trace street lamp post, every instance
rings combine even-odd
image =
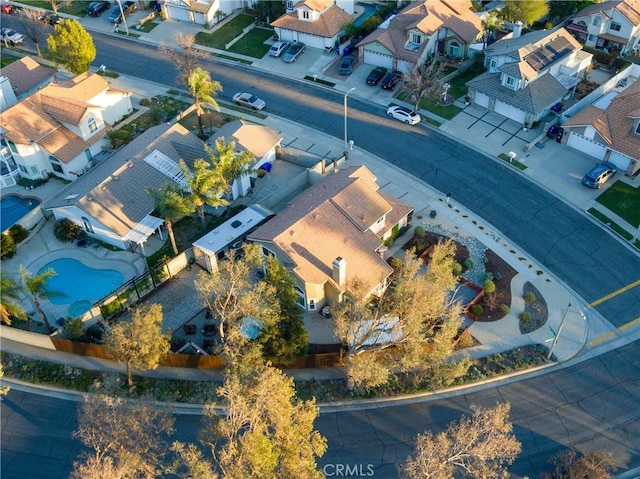
[[[344,147],[345,151],[346,151],[348,147],[347,126],[347,98],[350,93],[356,89],[356,87],[353,87],[345,93],[344,98]]]
[[[563,317],[557,332],[554,337],[551,347],[547,356],[547,360],[551,360],[550,359],[553,353],[553,351],[557,343],[562,330],[563,326],[568,315],[570,309],[572,305],[569,303],[566,311]]]
[[[129,35],[129,32],[125,16],[123,9],[121,0],[116,0],[118,4],[120,10],[121,16],[121,18],[124,24],[126,35]],[[116,23],[116,29],[117,27],[117,21]]]

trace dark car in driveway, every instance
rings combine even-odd
[[[112,11],[109,17],[109,21],[112,23],[122,23],[122,13],[126,16],[136,11],[136,5],[134,1],[127,1],[122,4],[122,12],[119,5],[116,5]]]
[[[598,189],[608,181],[612,177],[617,173],[617,166],[604,160],[602,163],[595,165],[582,179],[582,184],[590,188]]]
[[[101,13],[109,9],[111,5],[109,1],[96,1],[90,3],[87,9],[87,15],[97,17],[101,15]]]
[[[338,70],[339,75],[348,75],[352,73],[356,60],[355,56],[351,55],[346,56],[342,57]]]
[[[398,83],[402,79],[403,73],[394,69],[393,71],[389,72],[384,76],[380,82],[381,88],[387,90],[393,90]]]
[[[378,66],[371,70],[369,74],[366,79],[366,84],[373,86],[377,85],[380,81],[387,73],[387,68]]]
[[[291,45],[285,53],[281,57],[284,62],[289,63],[295,62],[298,56],[303,53],[306,46],[303,42],[298,42]]]

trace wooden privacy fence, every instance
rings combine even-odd
[[[225,365],[224,360],[221,356],[217,356],[211,355],[207,356],[176,353],[167,353],[160,361],[160,366],[189,368],[206,369],[223,369]],[[87,343],[69,340],[52,336],[51,340],[56,350],[74,354],[105,359],[115,359],[109,348],[101,344]],[[310,368],[333,367],[341,367],[344,365],[341,361],[339,352],[332,352],[330,353],[316,353],[297,358],[292,362],[286,365],[278,365],[276,366],[283,369],[290,368]]]

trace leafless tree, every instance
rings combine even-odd
[[[404,89],[408,91],[409,97],[414,103],[414,110],[418,109],[421,101],[424,99],[430,99],[437,100],[442,93],[442,79],[444,76],[444,63],[434,57],[433,59],[415,67],[408,73],[404,73]]]
[[[195,47],[195,36],[182,32],[176,32],[173,38],[173,42],[169,43],[164,42],[160,44],[159,51],[163,54],[169,57],[171,61],[175,64],[179,72],[178,82],[184,86],[188,86],[188,81],[197,67],[204,54]]]
[[[46,38],[47,32],[47,24],[41,20],[41,12],[35,10],[24,8],[18,18],[22,25],[25,35],[35,44],[38,56],[42,56],[40,48],[40,43]]]

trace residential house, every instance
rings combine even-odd
[[[3,110],[16,103],[24,97],[30,95],[50,81],[52,77],[57,73],[55,69],[41,65],[30,56],[26,56],[0,69],[0,81],[3,85],[3,90],[0,94],[0,108]],[[4,86],[5,80],[12,93],[5,93]]]
[[[280,40],[304,43],[307,47],[330,50],[339,42],[339,38],[343,31],[344,26],[353,21],[353,1],[317,0],[303,0],[293,5],[287,1],[288,12],[271,23]]]
[[[371,293],[382,293],[393,270],[384,259],[385,243],[401,228],[407,226],[413,208],[379,191],[375,176],[365,166],[352,166],[328,175],[292,200],[286,209],[248,235],[247,239],[260,244],[266,256],[273,255],[295,276],[300,306],[308,311],[318,311],[325,305],[341,302],[351,280],[359,278]]]
[[[57,221],[66,217],[81,226],[88,235],[120,248],[133,250],[138,247],[144,252],[144,242],[153,234],[159,231],[165,219],[152,216],[155,204],[147,189],[160,190],[169,180],[187,188],[186,180],[179,167],[180,160],[191,166],[197,158],[209,158],[203,142],[195,135],[178,123],[170,125],[162,124],[149,129],[73,182],[44,204],[43,208],[54,216]],[[236,128],[230,128],[225,140],[238,138],[237,149],[243,148],[240,144],[252,146],[261,145],[259,138],[270,136],[259,129],[245,130],[243,122],[236,122]],[[264,150],[258,150],[257,158],[272,160],[276,155]],[[244,133],[257,137],[253,143],[244,140]],[[233,137],[239,131],[239,137]],[[259,127],[265,131],[269,128]]]
[[[487,47],[484,51],[485,57],[484,64],[488,71],[468,82],[468,95],[472,102],[516,121],[526,126],[538,121],[548,113],[552,107],[568,96],[580,81],[580,77],[591,64],[592,55],[581,50],[581,45],[564,28],[536,31],[521,35],[522,24],[517,21],[513,32]]]
[[[109,84],[101,75],[85,73],[67,81],[55,81],[5,110],[0,119],[0,135],[2,146],[7,148],[22,177],[30,179],[43,179],[53,175],[66,180],[73,180],[84,174],[93,165],[93,159],[107,143],[105,137],[111,125],[133,111],[129,93],[110,88]]]
[[[282,141],[282,137],[271,129],[262,125],[248,124],[241,120],[238,120],[227,123],[217,130],[215,134],[210,137],[207,144],[215,151],[215,141],[219,138],[224,138],[225,143],[235,142],[235,151],[239,153],[248,151],[254,154],[256,161],[251,167],[252,173],[245,174],[233,181],[230,193],[230,200],[236,199],[247,194],[251,187],[251,178],[256,176],[255,170],[257,170],[264,165],[274,163]]]
[[[236,10],[244,8],[256,2],[251,1],[247,3],[241,0],[163,0],[162,5],[167,17],[174,20],[192,23],[209,27],[215,25],[225,17],[231,14]]]
[[[567,145],[586,154],[601,160],[609,161],[630,176],[634,176],[640,173],[640,80],[636,80],[621,92],[613,91],[609,92],[602,98],[593,104],[587,106],[562,124],[565,131],[564,137]]]
[[[640,0],[612,0],[590,5],[576,13],[571,19],[571,23],[566,27],[578,41],[586,46],[613,53],[624,54],[640,49]]]
[[[163,220],[151,215],[155,207],[153,198],[145,191],[149,188],[160,190],[169,180],[185,186],[186,182],[178,166],[181,159],[191,164],[196,158],[207,158],[202,141],[187,129],[177,123],[172,125],[158,125],[149,129],[90,170],[80,178],[67,186],[43,205],[43,209],[52,213],[56,220],[67,218],[82,226],[86,234],[119,248],[132,250],[138,245],[142,248],[146,239],[162,226]]]
[[[412,2],[396,15],[388,18],[373,32],[357,44],[359,60],[367,64],[408,72],[434,55],[452,58],[467,58],[470,45],[481,40],[483,30],[481,18],[472,11],[470,1],[433,0],[424,0],[416,2]]]

